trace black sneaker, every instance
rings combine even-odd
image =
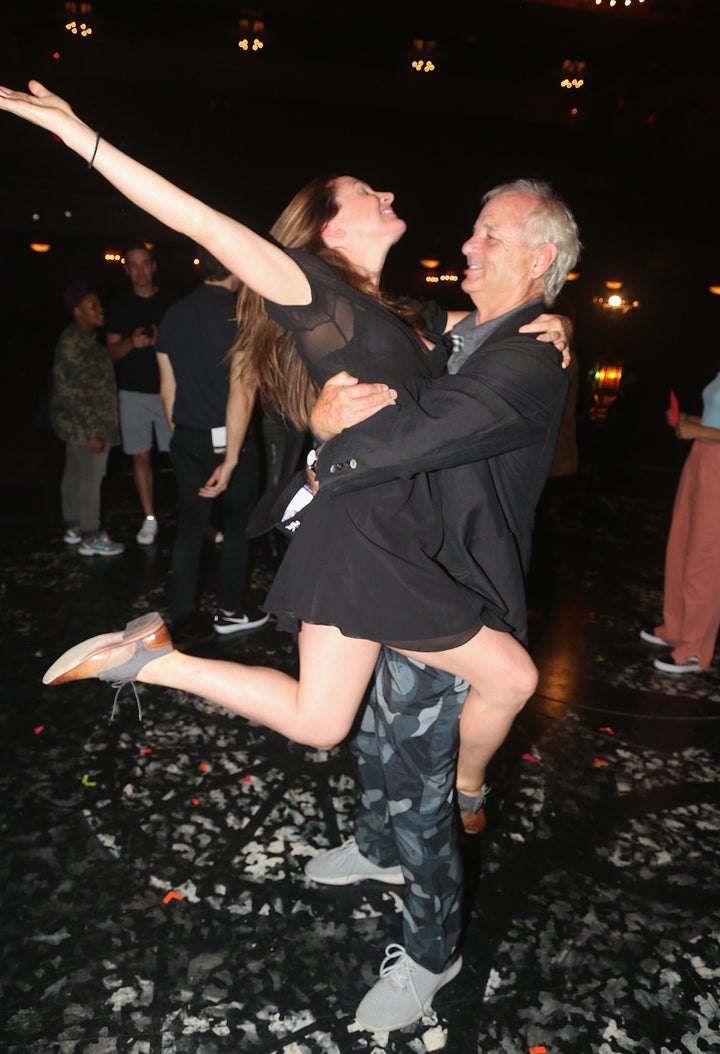
[[[213,627],[216,633],[225,635],[253,629],[263,626],[269,619],[269,614],[256,607],[251,607],[242,612],[237,612],[229,616],[220,610],[216,613],[213,620]]]

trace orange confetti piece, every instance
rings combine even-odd
[[[36,735],[41,734],[45,727],[44,725],[37,725],[33,730],[34,734]]]
[[[547,1054],[547,1048],[543,1045],[539,1046],[536,1046],[528,1048],[529,1054]]]
[[[593,768],[607,767],[611,764],[609,761],[596,757],[593,761]]]
[[[200,763],[198,766],[199,771],[204,772],[208,771],[208,765],[204,763]]]
[[[599,729],[600,732],[607,733],[611,735],[614,735],[614,731],[611,727],[605,726],[601,726]]]
[[[184,898],[182,894],[176,891],[172,890],[165,895],[163,899],[163,903],[166,904],[173,900],[183,900]]]
[[[248,774],[240,779],[238,779],[238,783],[247,783],[251,782],[252,777]]]
[[[530,753],[526,753],[522,755],[522,760],[526,760],[535,763],[540,763],[540,758]]]
[[[139,756],[145,756],[151,753],[152,753],[152,748],[147,747],[149,748],[144,748],[139,751]]]

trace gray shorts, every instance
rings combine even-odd
[[[153,434],[159,451],[168,452],[171,434],[160,395],[159,394],[120,390],[118,394],[119,398],[119,412],[123,451],[130,456],[150,451],[153,446]]]

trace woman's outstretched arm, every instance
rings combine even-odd
[[[19,92],[0,86],[0,108],[54,133],[72,150],[87,161],[128,199],[172,229],[186,235],[203,246],[244,282],[261,295],[281,304],[302,304],[310,301],[309,284],[299,267],[280,249],[244,225],[210,207],[111,145],[77,117],[67,102],[49,91],[40,82],[32,80],[28,83],[29,93]]]

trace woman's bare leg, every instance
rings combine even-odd
[[[479,794],[482,789],[488,763],[505,740],[515,718],[537,687],[537,670],[526,649],[509,634],[483,627],[475,637],[460,647],[441,652],[419,652],[395,649],[405,655],[467,680],[471,688],[464,705],[460,725],[460,744],[456,785],[460,791],[471,796]]]
[[[327,750],[339,742],[347,735],[373,672],[380,648],[377,644],[343,636],[335,627],[303,624],[299,634],[300,681],[278,670],[192,656],[175,650],[148,663],[139,672],[136,680],[186,691],[211,701],[239,715],[277,731],[294,741]]]

